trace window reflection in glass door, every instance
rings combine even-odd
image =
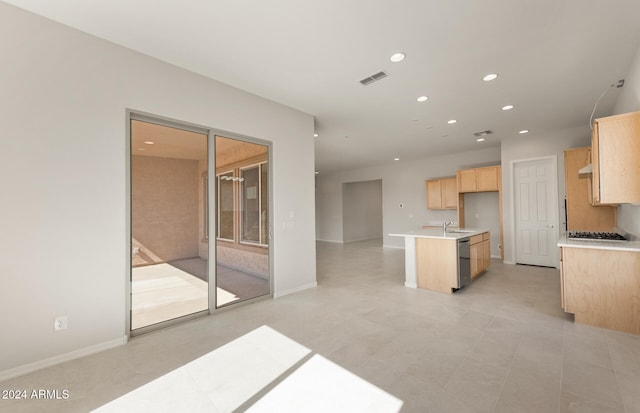
[[[269,203],[268,172],[268,146],[231,138],[216,136],[216,177],[218,199],[216,257],[217,306],[219,307],[270,294],[268,208]]]

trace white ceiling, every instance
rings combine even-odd
[[[239,0],[231,1],[209,0],[158,1],[154,0],[7,0],[10,3],[154,57],[316,116],[316,167],[321,173],[389,162],[398,155],[401,161],[495,145],[506,139],[533,139],[551,130],[584,125],[587,132],[590,113],[597,98],[611,84],[625,77],[640,41],[640,0],[384,0]],[[608,115],[619,91],[613,87],[600,103],[596,115]],[[358,81],[383,69],[391,76],[369,86],[362,86]],[[472,133],[487,129],[495,131],[482,143],[477,143]],[[405,62],[391,63],[388,57],[399,50],[407,54]],[[493,82],[482,82],[481,77],[494,71],[501,76]],[[509,112],[499,109],[508,103],[517,106]],[[428,102],[416,103],[417,96],[428,95]],[[518,135],[520,129],[531,130],[528,135]],[[452,118],[459,120],[455,126],[446,124]]]

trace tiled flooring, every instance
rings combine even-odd
[[[404,288],[404,251],[380,247],[379,240],[346,244],[318,243],[318,288],[272,300],[258,302],[136,338],[127,345],[0,383],[0,389],[69,389],[71,397],[65,401],[0,402],[0,412],[54,411],[89,411],[119,397],[263,325],[267,326],[348,370],[403,401],[402,412],[640,412],[640,337],[576,324],[560,310],[558,270],[506,265],[494,261],[488,272],[454,295]]]
[[[207,281],[207,261],[200,258],[190,258],[170,262],[132,268],[132,329],[136,329],[198,312],[207,310],[209,306],[208,299],[209,288]],[[219,307],[269,294],[269,281],[225,266],[217,265],[217,303]]]

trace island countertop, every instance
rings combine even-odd
[[[400,233],[390,233],[389,236],[393,236],[413,238],[426,238],[449,239],[453,239],[455,240],[481,234],[487,232],[487,229],[463,228],[449,228],[446,233],[440,227],[434,227],[432,228],[428,228],[418,229]]]

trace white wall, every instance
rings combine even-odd
[[[342,242],[344,238],[343,229],[342,183],[382,179],[383,193],[383,241],[385,246],[403,247],[404,243],[403,239],[396,237],[389,237],[389,233],[406,231],[419,228],[430,221],[441,221],[447,219],[456,219],[456,210],[430,210],[426,208],[426,195],[425,180],[440,177],[455,176],[455,170],[500,163],[500,147],[494,146],[467,152],[412,161],[401,161],[363,169],[343,171],[325,175],[318,175],[316,181],[316,198],[317,236],[319,240]]]
[[[477,193],[468,193],[464,195],[465,223],[465,227],[471,228],[486,229],[490,230],[490,236],[491,256],[495,258],[501,258],[500,219],[499,206],[499,196],[498,192],[481,192]]]
[[[510,139],[503,139],[501,147],[502,169],[503,207],[504,256],[505,262],[515,263],[515,248],[512,234],[513,228],[512,222],[513,216],[512,210],[513,206],[513,185],[511,173],[511,164],[514,161],[557,155],[558,187],[558,214],[560,226],[559,230],[561,234],[565,227],[565,219],[564,198],[565,191],[564,168],[564,150],[570,148],[590,146],[590,130],[587,120],[584,126],[556,131],[539,135],[533,131],[525,135],[517,135]]]
[[[343,226],[344,242],[382,238],[383,234],[382,183],[381,179],[372,181],[356,182],[343,184],[343,211],[344,215]]]
[[[640,111],[640,47],[639,47],[628,74],[625,79],[625,83],[616,102],[612,115],[636,111]],[[618,227],[628,232],[630,232],[640,237],[640,205],[622,205],[618,207]]]
[[[0,376],[9,369],[124,338],[128,242],[126,187],[126,108],[273,141],[274,261],[275,294],[279,294],[315,285],[314,180],[313,117],[137,53],[7,5],[0,2],[0,51],[4,59],[0,69],[0,187],[3,191],[0,206],[0,310],[3,332],[0,342]],[[68,331],[53,333],[53,319],[57,315],[68,315]]]

